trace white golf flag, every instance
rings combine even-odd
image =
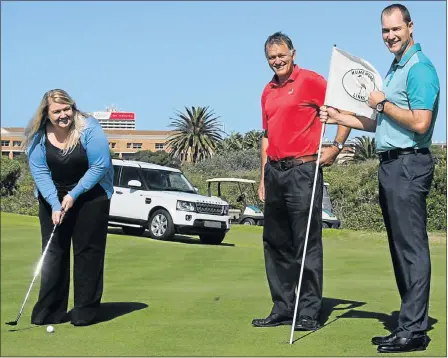
[[[369,63],[363,59],[352,55],[339,49],[334,46],[332,52],[330,67],[325,100],[325,105],[348,111],[373,119],[376,115],[376,111],[369,107],[367,102],[371,91],[381,91],[382,87],[382,82],[381,77],[377,70]]]

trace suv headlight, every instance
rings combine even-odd
[[[195,204],[192,202],[191,202],[179,200],[177,202],[176,209],[182,211],[194,212],[196,211]]]
[[[228,215],[229,211],[229,205],[223,205],[222,215]]]

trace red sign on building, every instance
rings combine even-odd
[[[135,118],[135,113],[131,112],[111,112],[110,117],[109,119],[112,120],[116,119],[119,120],[134,120]]]

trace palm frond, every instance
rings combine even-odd
[[[358,137],[354,138],[354,154],[353,161],[363,161],[371,159],[375,159],[378,158],[376,151],[375,139],[367,136]]]
[[[175,133],[168,138],[167,144],[171,149],[170,154],[174,157],[185,161],[190,160],[196,162],[212,156],[223,139],[224,132],[220,129],[219,117],[216,116],[213,111],[209,110],[209,106],[203,107],[198,107],[192,106],[191,108],[185,107],[185,112],[175,110],[175,117],[171,119],[169,126],[175,129]]]

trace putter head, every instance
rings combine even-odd
[[[11,321],[9,322],[5,322],[6,325],[15,326],[16,326],[18,322],[16,321]]]

